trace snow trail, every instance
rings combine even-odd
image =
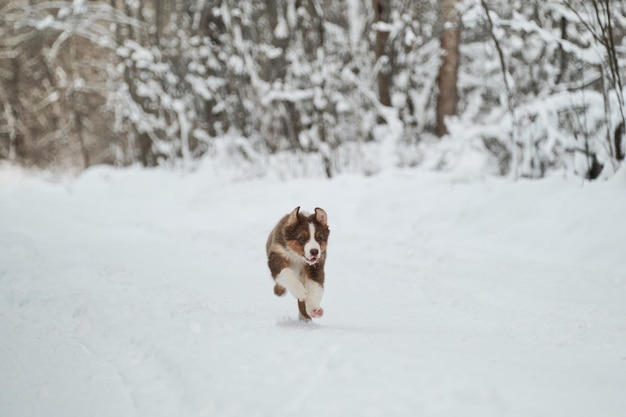
[[[288,181],[252,180],[233,182],[212,180],[202,171],[184,175],[172,172],[93,168],[65,186],[29,178],[0,181],[0,399],[0,416],[290,416],[295,415],[432,416],[621,416],[626,410],[626,275],[626,264],[620,244],[626,233],[623,174],[608,183],[582,184],[554,178],[539,182],[511,182],[493,179],[465,183],[453,176],[420,171],[392,171],[370,178],[343,176],[330,181],[310,179]],[[274,297],[264,252],[265,238],[278,219],[298,205],[309,211],[318,206],[327,210],[331,229],[323,318],[307,324],[298,321],[295,299]]]

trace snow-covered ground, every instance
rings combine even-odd
[[[74,181],[51,182],[5,168],[0,173],[0,417],[169,416],[318,416],[569,416],[626,416],[626,170],[607,182],[589,184],[559,176],[536,182],[487,178],[465,181],[462,176],[422,171],[388,171],[373,177],[342,176],[330,181],[321,179],[217,181],[204,169],[185,174],[164,170],[93,168]],[[318,205],[328,212],[331,230],[323,318],[309,324],[299,323],[294,299],[274,297],[264,252],[265,239],[278,218],[298,205],[309,211]]]

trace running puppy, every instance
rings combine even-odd
[[[298,300],[299,316],[301,320],[308,321],[312,318],[321,318],[324,312],[320,305],[323,293],[324,279],[324,266],[326,258],[327,243],[330,231],[327,222],[327,214],[322,208],[316,208],[314,214],[306,215],[300,212],[300,207],[296,207],[292,212],[281,219],[269,235],[266,246],[268,265],[275,283],[274,292],[277,296],[283,296],[287,290]]]

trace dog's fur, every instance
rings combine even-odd
[[[275,283],[274,292],[277,296],[283,296],[287,290],[298,300],[298,306],[301,320],[308,321],[312,318],[319,318],[324,314],[320,304],[324,288],[324,269],[327,244],[330,231],[327,222],[327,214],[322,208],[316,208],[314,214],[308,215],[299,212],[300,207],[296,207],[290,214],[284,216],[277,224],[269,235],[266,246],[269,268]]]

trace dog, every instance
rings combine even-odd
[[[268,264],[274,283],[274,294],[282,297],[288,290],[298,301],[299,319],[305,321],[309,321],[313,318],[321,318],[325,312],[320,305],[324,290],[326,251],[330,232],[327,221],[327,214],[322,208],[315,208],[314,214],[308,215],[300,212],[300,207],[296,207],[291,213],[286,215],[278,222],[269,235],[266,246]]]

